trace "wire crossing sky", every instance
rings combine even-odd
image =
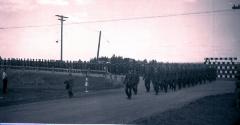
[[[207,14],[218,13],[230,11],[234,12],[237,10],[230,9],[227,9],[223,10],[217,10],[211,11],[195,12],[184,13],[176,14],[163,15],[155,16],[138,17],[127,18],[115,19],[99,20],[87,21],[83,22],[67,23],[65,25],[77,24],[90,23],[101,23],[108,22],[123,21],[140,20],[145,19],[162,18],[172,17],[177,16],[186,16],[190,15]],[[4,27],[0,27],[0,29],[8,29],[25,28],[32,28],[45,27],[49,27],[59,25],[57,24],[51,24],[47,25],[40,25],[24,26],[20,26]]]
[[[100,56],[106,56],[110,57],[114,54],[120,56],[138,59],[155,59],[159,61],[170,62],[202,62],[205,57],[236,57],[240,58],[238,46],[240,45],[240,10],[232,10],[232,5],[240,2],[236,0],[174,0],[170,1],[164,0],[159,1],[153,0],[133,0],[129,1],[125,0],[120,1],[104,0],[31,0],[25,1],[8,0],[0,2],[0,19],[4,20],[0,26],[0,56],[3,57],[56,59],[60,59],[60,44],[55,42],[60,40],[60,23],[54,15],[63,15],[69,17],[64,23],[63,41],[63,60],[87,60],[96,57],[99,31],[102,31],[103,38],[101,43]]]

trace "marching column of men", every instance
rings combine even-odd
[[[214,67],[209,67],[203,64],[168,64],[160,63],[162,64],[154,65],[149,65],[145,66],[145,71],[143,75],[143,80],[144,78],[145,84],[146,92],[150,92],[150,87],[152,82],[153,90],[154,90],[156,95],[161,91],[166,92],[170,90],[175,91],[178,89],[194,86],[198,84],[202,84],[216,80],[216,68]],[[124,81],[125,87],[125,92],[127,95],[129,99],[130,99],[132,95],[132,90],[136,95],[137,93],[137,88],[139,80],[139,74],[134,70],[130,70],[128,74],[127,73]]]

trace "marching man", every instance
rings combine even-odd
[[[73,92],[72,88],[73,90],[73,80],[71,72],[69,75],[69,79],[65,81],[64,80],[64,84],[66,84],[66,87],[65,88],[67,89],[69,98],[72,98],[74,96]]]

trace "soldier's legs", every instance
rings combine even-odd
[[[187,87],[190,87],[191,85],[191,83],[189,79],[187,79]]]
[[[185,88],[186,86],[186,82],[185,78],[182,82],[182,88]]]
[[[170,85],[170,81],[168,80],[167,79],[165,86],[165,91],[167,94],[168,90],[168,89]]]
[[[203,82],[204,80],[204,84],[206,84],[206,78],[204,76]]]
[[[173,85],[173,91],[176,91],[176,82],[174,82]]]
[[[146,88],[148,93],[150,90],[150,84],[148,83]]]
[[[150,90],[150,83],[149,82],[145,82],[146,91],[149,92]]]
[[[196,81],[192,78],[189,79],[190,86],[194,86],[195,82]]]
[[[129,93],[128,91],[129,91],[127,86],[125,86],[125,93],[128,97]]]
[[[132,93],[132,88],[130,86],[128,89],[128,98],[131,99]]]
[[[68,95],[70,99],[71,98],[73,97],[73,92],[72,91],[68,91]]]
[[[128,86],[125,87],[125,92],[129,100],[130,98],[131,100],[131,94],[132,96],[131,92],[131,88]]]
[[[136,96],[137,93],[137,89],[138,85],[136,83],[133,87],[133,91]]]
[[[169,89],[173,89],[173,87],[171,82],[167,83],[169,84]]]
[[[181,89],[182,85],[181,80],[178,80],[178,89]]]
[[[204,83],[204,80],[202,76],[199,81],[201,85],[202,84]]]
[[[155,94],[158,95],[159,89],[159,87],[157,83],[155,83],[154,86]]]
[[[165,81],[164,86],[164,90],[166,94],[168,90],[169,81],[167,81],[169,80]]]
[[[3,94],[7,94],[7,80],[3,80]]]
[[[148,90],[146,91],[150,92],[150,83],[148,83],[148,87],[147,88]]]
[[[172,91],[176,91],[175,90],[174,83],[175,85],[174,81],[171,81],[171,87]]]
[[[161,82],[159,86],[161,91],[163,91],[164,90],[163,85]]]

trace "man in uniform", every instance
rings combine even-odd
[[[123,82],[125,86],[125,92],[129,100],[130,98],[131,100],[133,85],[133,73],[132,72],[134,71],[130,70],[129,70],[125,77],[124,82]]]
[[[150,90],[150,86],[151,80],[150,75],[149,68],[147,68],[144,74],[144,77],[143,78],[145,82],[145,87],[147,92],[151,91]]]
[[[73,80],[71,72],[69,75],[69,79],[65,81],[64,80],[64,84],[66,84],[66,89],[68,90],[68,94],[69,98],[72,98],[73,96],[74,95],[72,90],[73,86]]]
[[[159,78],[159,73],[157,67],[154,67],[154,71],[152,77],[152,82],[156,96],[157,94],[158,96],[160,85],[159,81],[160,83]]]
[[[132,77],[133,81],[132,80],[133,84],[133,90],[135,95],[136,95],[138,90],[139,76],[136,70],[135,69],[132,76],[133,78]]]

